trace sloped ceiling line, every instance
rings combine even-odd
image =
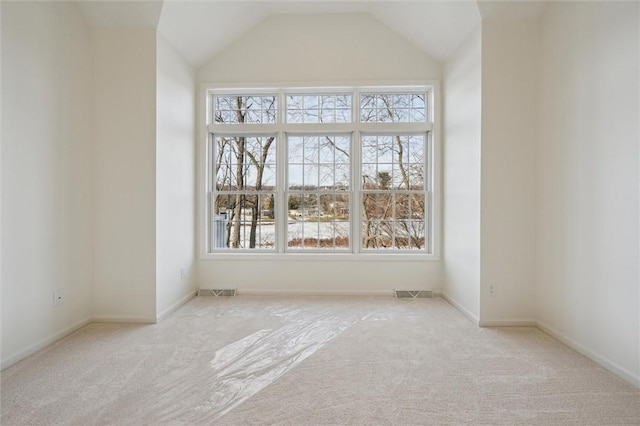
[[[264,19],[271,15],[367,13],[438,61],[443,62],[479,24],[482,19],[538,19],[547,2],[534,0],[511,2],[487,0],[426,1],[322,1],[304,0],[282,1],[176,0],[132,0],[128,1],[108,0],[89,1],[79,0],[77,4],[91,27],[156,28],[195,67],[200,67]]]

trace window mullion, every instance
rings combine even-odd
[[[352,249],[355,254],[361,253],[360,247],[362,239],[362,215],[361,211],[362,201],[361,162],[361,151],[360,147],[361,143],[360,138],[361,136],[359,131],[355,131],[352,135],[352,157],[351,161],[352,171],[352,180],[350,188],[351,192],[351,201],[352,207],[350,211],[350,221],[352,240]]]
[[[276,245],[278,253],[284,253],[284,246],[286,245],[287,209],[286,189],[287,187],[286,166],[287,156],[287,145],[286,134],[280,131],[277,136],[279,144],[276,154],[277,161],[276,168],[277,175],[276,192],[277,205],[276,222],[277,229],[276,236]]]
[[[280,131],[278,132],[279,150],[277,153],[277,182],[276,186],[278,213],[276,223],[277,227],[276,242],[277,252],[281,254],[285,252],[287,229],[287,218],[288,214],[287,203],[287,189],[288,185],[287,178],[287,173],[288,143],[286,133],[281,129],[286,121],[285,117],[286,111],[286,97],[285,92],[282,88],[278,93],[278,106],[277,111],[278,119],[277,121],[280,127]]]

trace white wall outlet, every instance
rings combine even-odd
[[[490,284],[489,287],[489,296],[493,297],[495,294],[495,286],[494,284]]]
[[[64,303],[64,299],[63,294],[61,290],[57,290],[53,292],[53,305],[54,307],[62,305]]]
[[[185,269],[186,268],[182,267],[180,269],[180,279],[183,280],[185,275]]]

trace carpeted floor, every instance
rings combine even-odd
[[[159,325],[93,324],[1,372],[1,425],[206,424],[287,424],[294,425],[345,424],[368,425],[374,424],[609,425],[640,425],[640,391],[586,358],[534,328],[477,328],[443,299],[400,300],[391,298],[319,297],[265,297],[239,296],[232,298],[197,297]]]

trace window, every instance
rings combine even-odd
[[[350,246],[350,181],[351,173],[350,156],[351,135],[332,135],[328,134],[319,136],[287,135],[288,158],[287,163],[287,189],[286,196],[288,207],[287,236],[287,249],[349,250]]]
[[[425,135],[408,135],[395,134],[386,136],[378,135],[362,135],[362,175],[363,235],[362,248],[367,250],[385,248],[410,250],[426,248],[426,217],[428,199],[425,193]]]
[[[433,88],[429,87],[395,87],[391,88],[368,88],[224,90],[208,89],[207,94],[207,123],[206,172],[206,253],[336,253],[359,254],[400,253],[433,254],[434,236]]]

